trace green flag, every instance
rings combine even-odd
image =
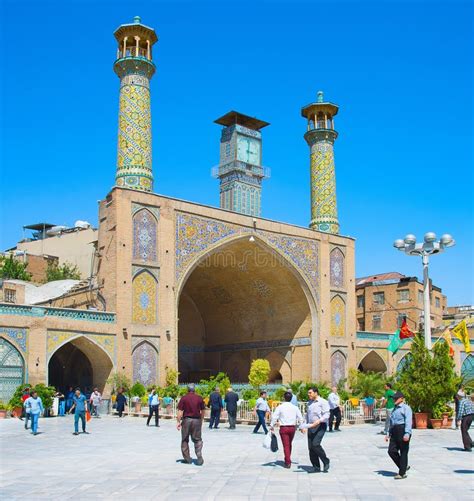
[[[400,337],[400,329],[396,329],[398,330],[392,335],[389,345],[387,346],[387,350],[393,353],[391,355],[395,355],[402,345],[404,344],[405,340],[401,340]]]

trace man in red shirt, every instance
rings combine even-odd
[[[25,405],[26,400],[30,397],[30,389],[31,388],[27,387],[23,389],[22,401],[23,405],[22,406],[22,412],[20,418],[22,421],[24,416],[25,420],[25,424],[24,425],[25,429],[28,429],[28,421],[30,417],[30,414],[26,412]]]
[[[204,415],[204,410],[205,406],[202,397],[196,395],[194,384],[188,384],[188,394],[183,396],[178,403],[177,426],[178,431],[181,430],[182,439],[181,444],[181,450],[185,463],[192,464],[189,448],[189,436],[194,444],[195,451],[197,458],[196,465],[201,465],[205,462],[202,457],[202,426]]]

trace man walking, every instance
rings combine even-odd
[[[288,388],[287,390],[291,395],[292,396],[291,400],[291,404],[295,405],[293,406],[298,406],[298,402],[297,397],[293,392],[291,388]]]
[[[99,411],[99,407],[102,399],[97,387],[96,387],[91,395],[90,399],[91,409],[91,414],[95,416],[96,418],[100,418]]]
[[[177,431],[181,430],[181,449],[183,457],[185,463],[192,464],[189,448],[189,436],[194,444],[195,451],[197,458],[197,465],[201,466],[204,462],[202,455],[202,449],[203,445],[202,438],[202,424],[204,417],[204,410],[205,406],[203,400],[200,396],[195,394],[195,384],[188,384],[188,393],[180,399],[178,404],[177,425]]]
[[[277,407],[273,413],[270,425],[270,429],[272,432],[277,421],[280,425],[279,431],[284,451],[284,468],[291,468],[291,459],[292,443],[296,430],[296,426],[303,423],[303,419],[299,408],[291,403],[293,394],[287,390],[284,395],[284,402]]]
[[[472,423],[474,416],[474,405],[470,397],[465,395],[464,397],[459,398],[458,394],[459,403],[458,411],[456,416],[458,427],[459,425],[461,429],[461,433],[464,449],[469,452],[473,451],[472,450],[472,440],[469,433],[469,429]]]
[[[149,414],[146,425],[149,426],[150,420],[151,420],[153,415],[155,415],[155,427],[159,427],[159,398],[157,393],[155,389],[154,388],[149,396]]]
[[[307,423],[302,425],[300,428],[303,432],[306,428],[308,431],[308,446],[310,459],[314,469],[309,473],[316,473],[321,471],[320,464],[320,459],[323,464],[323,472],[329,472],[330,461],[321,445],[321,443],[327,428],[327,422],[330,415],[330,411],[328,402],[320,396],[317,386],[309,389],[308,394],[309,400],[306,419]]]
[[[77,388],[74,395],[73,400],[72,408],[68,411],[70,415],[74,409],[74,435],[79,435],[79,419],[81,420],[82,426],[82,431],[85,435],[90,433],[86,431],[86,419],[87,403],[87,399],[81,392],[79,388]]]
[[[223,405],[219,387],[215,387],[215,391],[210,394],[209,401],[209,406],[211,410],[210,414],[210,418],[209,429],[213,428],[217,429],[220,422],[220,416]]]
[[[395,392],[392,388],[391,383],[385,383],[385,393],[382,400],[382,404],[386,409],[386,417],[384,430],[379,433],[380,434],[387,435],[389,430],[390,424],[390,417],[395,406],[394,399],[393,399]]]
[[[238,393],[234,392],[232,388],[228,388],[224,401],[225,401],[229,424],[229,429],[236,429],[237,403],[239,399]]]
[[[341,415],[340,397],[338,394],[336,386],[332,386],[332,391],[328,397],[328,402],[330,410],[329,424],[328,431],[332,432],[334,418],[336,420],[335,427],[335,431],[340,431]]]
[[[390,440],[388,450],[389,455],[399,469],[398,474],[393,478],[398,479],[404,479],[407,477],[406,473],[409,468],[408,463],[408,458],[409,444],[412,433],[412,422],[413,416],[411,408],[404,402],[404,395],[400,391],[396,391],[393,396],[395,406],[391,414],[390,421],[389,434],[385,438],[386,441]]]
[[[36,391],[32,391],[30,396],[25,402],[26,413],[30,415],[31,423],[31,430],[33,435],[37,435],[38,423],[39,417],[42,412],[44,412],[44,409],[41,398],[38,395]]]
[[[265,420],[267,413],[270,413],[270,408],[267,402],[266,397],[267,399],[267,394],[264,390],[260,392],[260,397],[257,399],[255,408],[254,409],[254,414],[256,414],[258,418],[258,422],[255,427],[253,431],[254,434],[258,433],[260,426],[263,428],[265,435],[269,432],[266,426]]]
[[[26,387],[23,392],[22,399],[23,405],[22,410],[22,414],[20,418],[20,420],[22,420],[24,416],[25,420],[24,426],[27,431],[28,427],[28,421],[30,418],[30,414],[27,410],[25,404],[29,397],[30,399],[30,388]]]

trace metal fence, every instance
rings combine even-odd
[[[381,421],[385,420],[387,411],[383,408],[376,408],[375,402],[368,403],[364,400],[352,399],[342,403],[342,424],[346,425],[367,423]],[[237,422],[253,424],[257,422],[257,418],[252,407],[251,408],[248,401],[240,401],[237,412]],[[175,419],[178,411],[177,406],[180,399],[169,399],[162,401],[159,410],[160,418],[167,419]],[[148,415],[148,406],[144,406],[136,407],[134,403],[130,401],[125,413],[131,416],[144,416]],[[306,412],[307,402],[298,402],[298,406],[304,417]],[[280,402],[272,402],[271,411],[273,412]],[[227,414],[224,409],[220,419],[227,419]],[[209,417],[210,410],[206,408],[205,415],[205,419]]]

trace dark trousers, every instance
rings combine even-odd
[[[25,412],[25,416],[24,427],[26,429],[28,429],[28,422],[31,418],[31,413],[27,412]]]
[[[266,411],[261,410],[257,410],[258,422],[253,431],[255,433],[257,433],[261,425],[266,435],[268,433],[268,429],[267,429],[265,421]]]
[[[211,408],[209,429],[210,428],[218,428],[218,427],[220,420],[221,409],[219,408]]]
[[[335,430],[338,430],[340,425],[341,419],[341,411],[339,407],[337,407],[333,409],[330,409],[329,426],[329,431],[332,431],[333,423],[334,419],[336,419],[335,428]]]
[[[237,412],[236,410],[234,411],[228,411],[228,417],[229,425],[230,429],[235,429],[236,427],[236,418]]]
[[[284,454],[284,461],[286,465],[291,465],[291,460],[292,442],[294,438],[296,430],[296,426],[280,426],[279,432],[283,446]]]
[[[326,431],[327,427],[326,423],[322,423],[316,428],[308,429],[308,445],[310,460],[314,468],[320,468],[320,459],[324,465],[330,464],[328,459],[324,450],[321,445],[322,440]]]
[[[182,419],[181,432],[182,436],[181,449],[183,457],[187,462],[191,460],[189,448],[189,436],[194,444],[195,452],[198,459],[202,457],[202,449],[203,445],[202,438],[202,420],[199,418],[189,418],[187,417]]]
[[[464,449],[470,451],[472,448],[472,440],[469,433],[469,429],[471,425],[473,420],[474,414],[470,414],[463,417],[461,421],[461,432]]]
[[[146,425],[149,425],[150,421],[151,420],[153,415],[155,415],[155,426],[159,426],[159,406],[157,405],[152,405],[154,406],[149,406],[149,414]]]
[[[391,458],[399,469],[399,475],[405,475],[407,470],[408,462],[409,441],[405,442],[403,439],[405,432],[405,425],[394,425],[390,431],[390,440],[388,449],[388,453]]]
[[[120,406],[122,407],[117,407],[117,411],[120,418],[122,417],[124,411],[124,407]]]

